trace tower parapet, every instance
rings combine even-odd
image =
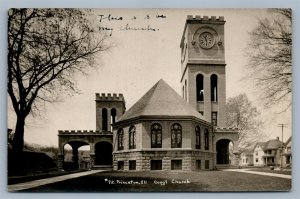
[[[212,22],[225,22],[224,17],[225,16],[219,16],[218,18],[215,16],[202,16],[202,17],[199,15],[194,15],[196,16],[191,15],[187,15],[187,20],[200,21],[205,22],[203,21]]]
[[[123,101],[125,104],[125,100],[124,97],[122,93],[117,94],[115,93],[96,93],[96,99],[94,100],[99,101]]]

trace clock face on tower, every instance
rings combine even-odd
[[[213,47],[213,46],[215,43],[215,39],[214,35],[209,32],[205,32],[201,33],[199,37],[199,41],[200,47],[207,49]]]

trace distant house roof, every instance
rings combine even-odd
[[[253,150],[247,149],[244,149],[240,150],[242,154],[243,153],[244,153],[248,155],[253,155]]]
[[[254,145],[254,149],[258,146],[259,146],[263,149],[261,150],[264,150],[265,144],[267,142],[257,142],[255,146]]]
[[[276,149],[281,148],[282,144],[282,142],[277,139],[275,139],[267,141],[265,145],[265,149],[264,150]]]
[[[122,121],[134,118],[141,116],[193,116],[204,120],[203,116],[199,113],[189,104],[178,95],[176,91],[171,88],[165,81],[161,79],[139,100],[127,111],[125,113],[117,122],[118,123]]]
[[[277,139],[274,139],[270,140],[266,142],[257,142],[255,146],[254,145],[254,149],[258,146],[259,146],[263,149],[261,150],[265,150],[263,151],[267,150],[276,149],[281,148],[281,144],[282,142]]]

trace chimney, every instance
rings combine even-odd
[[[279,137],[275,137],[277,138],[278,141],[279,139]]]

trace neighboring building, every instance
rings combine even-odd
[[[253,152],[252,150],[248,150],[244,149],[246,150],[242,150],[240,156],[240,160],[239,165],[242,166],[251,166],[255,165],[253,163]]]
[[[96,131],[59,131],[59,145],[61,152],[59,165],[62,165],[64,144],[70,144],[73,149],[73,161],[78,163],[78,147],[85,145],[90,145],[90,164],[92,168],[96,165],[112,165],[114,170],[211,170],[215,168],[227,167],[231,164],[238,165],[238,134],[237,129],[225,128],[226,84],[224,26],[225,22],[224,17],[188,16],[186,21],[180,46],[181,50],[181,78],[182,98],[166,82],[160,80],[140,99],[126,112],[125,100],[122,94],[96,94]],[[230,162],[229,145],[231,141],[233,148],[233,157]]]
[[[286,141],[284,150],[283,155],[283,167],[291,167],[292,163],[292,137],[288,137],[290,138]]]
[[[279,137],[277,137],[277,139],[270,140],[266,142],[259,142],[255,145],[253,154],[253,158],[254,166],[278,166],[280,165],[281,157],[281,147],[283,146],[281,141],[279,141]]]
[[[253,155],[253,162],[254,166],[264,166],[263,155],[265,154],[264,151],[265,142],[259,142],[254,146]]]

